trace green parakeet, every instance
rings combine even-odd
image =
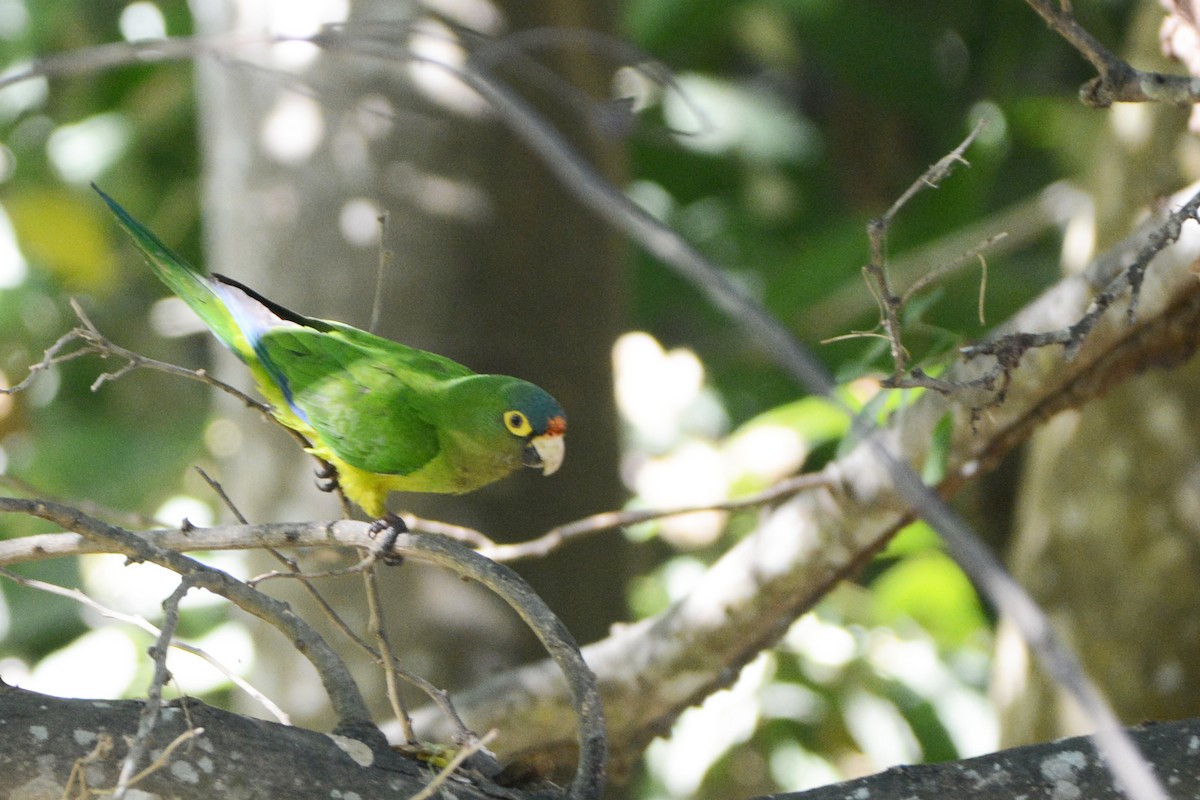
[[[477,374],[448,358],[414,349],[342,323],[304,317],[270,301],[235,280],[216,274],[208,275],[187,264],[99,188],[95,187],[161,280],[196,312],[213,333],[247,365],[278,422],[300,433],[310,444],[308,451],[334,467],[342,490],[372,518],[386,515],[386,496],[393,491],[464,493],[494,482],[523,466],[540,468],[546,476],[556,471],[564,460],[566,417],[560,404],[544,390],[526,381],[506,376]]]

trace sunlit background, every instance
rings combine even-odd
[[[717,13],[707,1],[627,0],[619,34],[678,70],[669,87],[627,67],[613,70],[614,99],[627,102],[649,133],[629,138],[629,196],[704,250],[822,352],[860,408],[875,396],[885,345],[869,338],[821,346],[816,341],[872,324],[870,296],[858,286],[867,221],[979,119],[988,119],[967,177],[917,204],[893,244],[899,262],[967,221],[1030,200],[1071,170],[1062,150],[1098,125],[1110,124],[1127,140],[1148,135],[1138,108],[1089,122],[1052,104],[1055,92],[1071,96],[1084,70],[1066,66],[1024,9],[994,11],[1016,36],[990,42],[957,2],[935,3],[901,27],[915,36],[894,57],[934,52],[907,72],[888,73],[863,42],[820,38],[838,26],[818,3],[733,2]],[[997,714],[988,699],[994,620],[928,529],[914,524],[854,580],[844,583],[789,628],[777,647],[756,657],[729,686],[688,711],[649,747],[629,796],[648,798],[727,797],[806,788],[902,764],[977,755],[999,746]],[[71,294],[102,316],[104,330],[124,344],[142,342],[157,356],[195,365],[207,345],[197,320],[139,269],[86,185],[121,175],[122,186],[151,196],[160,237],[199,259],[196,143],[188,64],[148,64],[74,83],[38,77],[0,89],[0,386],[12,387],[75,320],[64,299]],[[615,401],[621,418],[621,476],[632,509],[702,505],[745,496],[834,457],[850,422],[830,403],[802,396],[697,296],[643,255],[631,269],[628,331],[611,343]],[[220,510],[193,469],[241,454],[245,419],[210,411],[206,390],[163,378],[173,411],[119,383],[90,391],[105,364],[74,362],[44,369],[23,393],[0,399],[0,488],[139,512],[163,526],[210,524]],[[96,556],[22,570],[25,575],[79,589],[99,605],[86,607],[4,581],[0,599],[0,675],[8,683],[63,697],[139,697],[149,681],[152,634],[104,610],[158,623],[176,577],[156,567]],[[182,3],[98,3],[0,0],[0,66],[5,76],[24,70],[38,56],[109,41],[140,42],[190,34],[193,22]],[[756,523],[757,512],[704,511],[632,527],[622,533],[646,554],[626,587],[630,618],[651,616],[687,593],[707,566]],[[300,85],[281,91],[258,132],[262,151],[280,164],[301,168],[332,135],[346,165],[365,165],[370,142],[395,134],[393,102],[381,95],[358,105],[353,125],[333,124],[320,94]],[[1048,212],[1013,232],[1011,248],[995,256],[988,319],[999,320],[1065,266],[1084,264],[1095,248],[1096,210],[1076,192],[1065,216]],[[171,653],[172,691],[225,703],[254,665],[258,644],[234,615],[208,595],[193,591],[183,603],[180,639],[207,652],[225,671],[187,652]],[[975,335],[975,279],[954,278],[912,313],[917,355],[935,357],[952,347],[964,329]],[[487,217],[491,200],[474,187],[406,164],[390,176],[418,207],[470,220]],[[247,2],[238,3],[244,23],[279,36],[303,37],[347,18],[348,2]],[[485,101],[447,71],[417,60],[407,68],[418,91],[457,115],[487,115]],[[349,195],[329,224],[369,257],[379,245],[378,199]],[[494,35],[506,32],[504,12],[482,0],[428,2],[450,22]],[[461,63],[466,54],[453,26],[433,21],[413,29],[409,46],[421,57]],[[293,41],[270,48],[261,64],[281,75],[301,75],[318,51]],[[1061,67],[1032,97],[1008,74],[1012,65],[1037,58]],[[251,569],[241,554],[221,553],[203,558],[243,579]],[[0,533],[13,538],[46,528],[26,519],[2,519]],[[885,19],[860,31],[865,38],[889,30]]]

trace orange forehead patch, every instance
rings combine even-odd
[[[566,427],[566,420],[564,416],[559,415],[553,417],[548,420],[546,431],[546,435],[561,435],[565,433]]]

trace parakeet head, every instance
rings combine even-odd
[[[543,475],[551,475],[561,466],[565,453],[566,415],[560,404],[547,392],[531,383],[511,377],[492,375],[476,375],[455,382],[453,405],[469,414],[471,421],[460,429],[472,432],[472,445],[487,448],[490,456],[508,463],[514,469],[521,465],[542,470]]]
[[[545,476],[551,475],[561,466],[565,453],[566,416],[559,403],[549,394],[535,385],[514,379],[513,385],[504,394],[506,407],[501,418],[507,432],[522,442],[522,462],[526,467],[540,468]]]

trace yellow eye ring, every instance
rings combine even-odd
[[[504,424],[508,431],[516,436],[522,437],[527,436],[532,432],[532,427],[529,421],[525,415],[519,411],[513,410],[504,412],[503,417]]]

